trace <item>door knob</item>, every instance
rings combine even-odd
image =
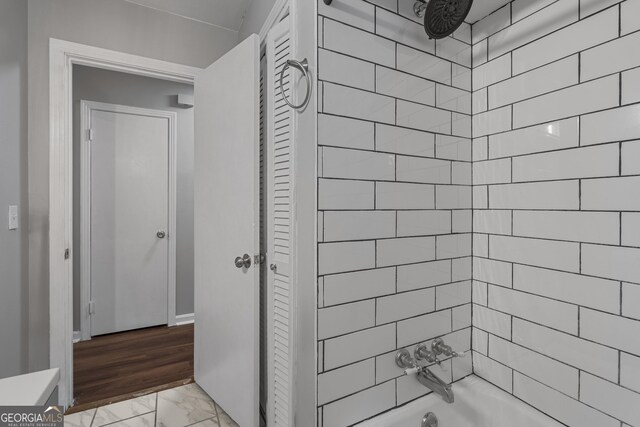
[[[251,265],[251,258],[248,254],[244,254],[243,257],[237,257],[235,260],[235,266],[238,268],[249,268]]]
[[[162,239],[166,237],[166,232],[162,230],[158,230],[156,234],[158,238]]]

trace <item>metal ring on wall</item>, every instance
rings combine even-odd
[[[292,108],[297,109],[304,109],[308,104],[311,98],[312,84],[311,77],[309,72],[309,68],[307,58],[301,61],[293,60],[288,60],[283,66],[281,71],[279,80],[280,84],[280,90],[282,97],[286,103],[288,105]],[[296,68],[301,71],[306,79],[307,85],[307,92],[304,100],[301,104],[297,105],[292,104],[286,96],[284,92],[283,85],[284,71],[290,67]]]

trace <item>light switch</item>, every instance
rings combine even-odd
[[[10,205],[12,206],[9,206],[8,221],[9,225],[9,230],[16,230],[18,227],[18,206],[14,205]]]

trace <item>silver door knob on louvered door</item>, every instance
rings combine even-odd
[[[235,260],[235,266],[238,268],[249,268],[251,265],[251,259],[250,255],[244,253],[243,257],[237,257]]]

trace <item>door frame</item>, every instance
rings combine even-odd
[[[275,0],[274,4],[270,12],[266,18],[262,26],[258,35],[260,40],[260,46],[262,50],[265,44],[266,38],[270,30],[276,25],[290,12],[291,2],[290,0]]]
[[[50,38],[49,43],[49,247],[49,328],[50,367],[59,369],[58,393],[60,406],[69,407],[73,402],[73,258],[71,254],[73,250],[73,114],[72,81],[73,65],[81,65],[178,82],[193,84],[196,76],[202,69],[87,45]]]
[[[73,251],[73,204],[72,147],[73,131],[72,66],[76,64],[184,83],[192,84],[201,68],[193,67],[83,44],[49,38],[49,238],[48,242],[49,288],[49,354],[50,368],[59,368],[58,392],[59,404],[66,407],[73,403],[73,256],[65,257],[65,251]],[[297,419],[316,420],[318,416],[316,404],[317,374],[317,178],[317,134],[318,90],[313,90],[310,104],[300,116],[299,121],[293,132],[298,144],[296,159],[299,169],[295,177],[297,185],[296,261],[294,281],[305,284],[300,287],[297,298],[296,341],[297,358],[295,389],[295,411]],[[308,58],[310,70],[316,75],[318,37],[317,24],[317,3],[304,0],[289,0],[289,12],[292,17],[292,34],[296,43],[292,55]],[[280,11],[273,10],[267,22],[272,22]],[[269,26],[266,22],[260,35],[263,40]],[[277,0],[274,9],[282,6],[284,0]]]
[[[91,125],[91,112],[95,110],[167,119],[168,123],[168,213],[167,236],[168,241],[167,278],[167,326],[176,326],[176,266],[177,170],[177,113],[172,111],[142,108],[115,104],[81,100],[80,105],[80,251],[81,255],[80,268],[80,331],[82,340],[91,340],[91,316],[88,309],[91,298],[91,163],[91,136],[89,132]]]

